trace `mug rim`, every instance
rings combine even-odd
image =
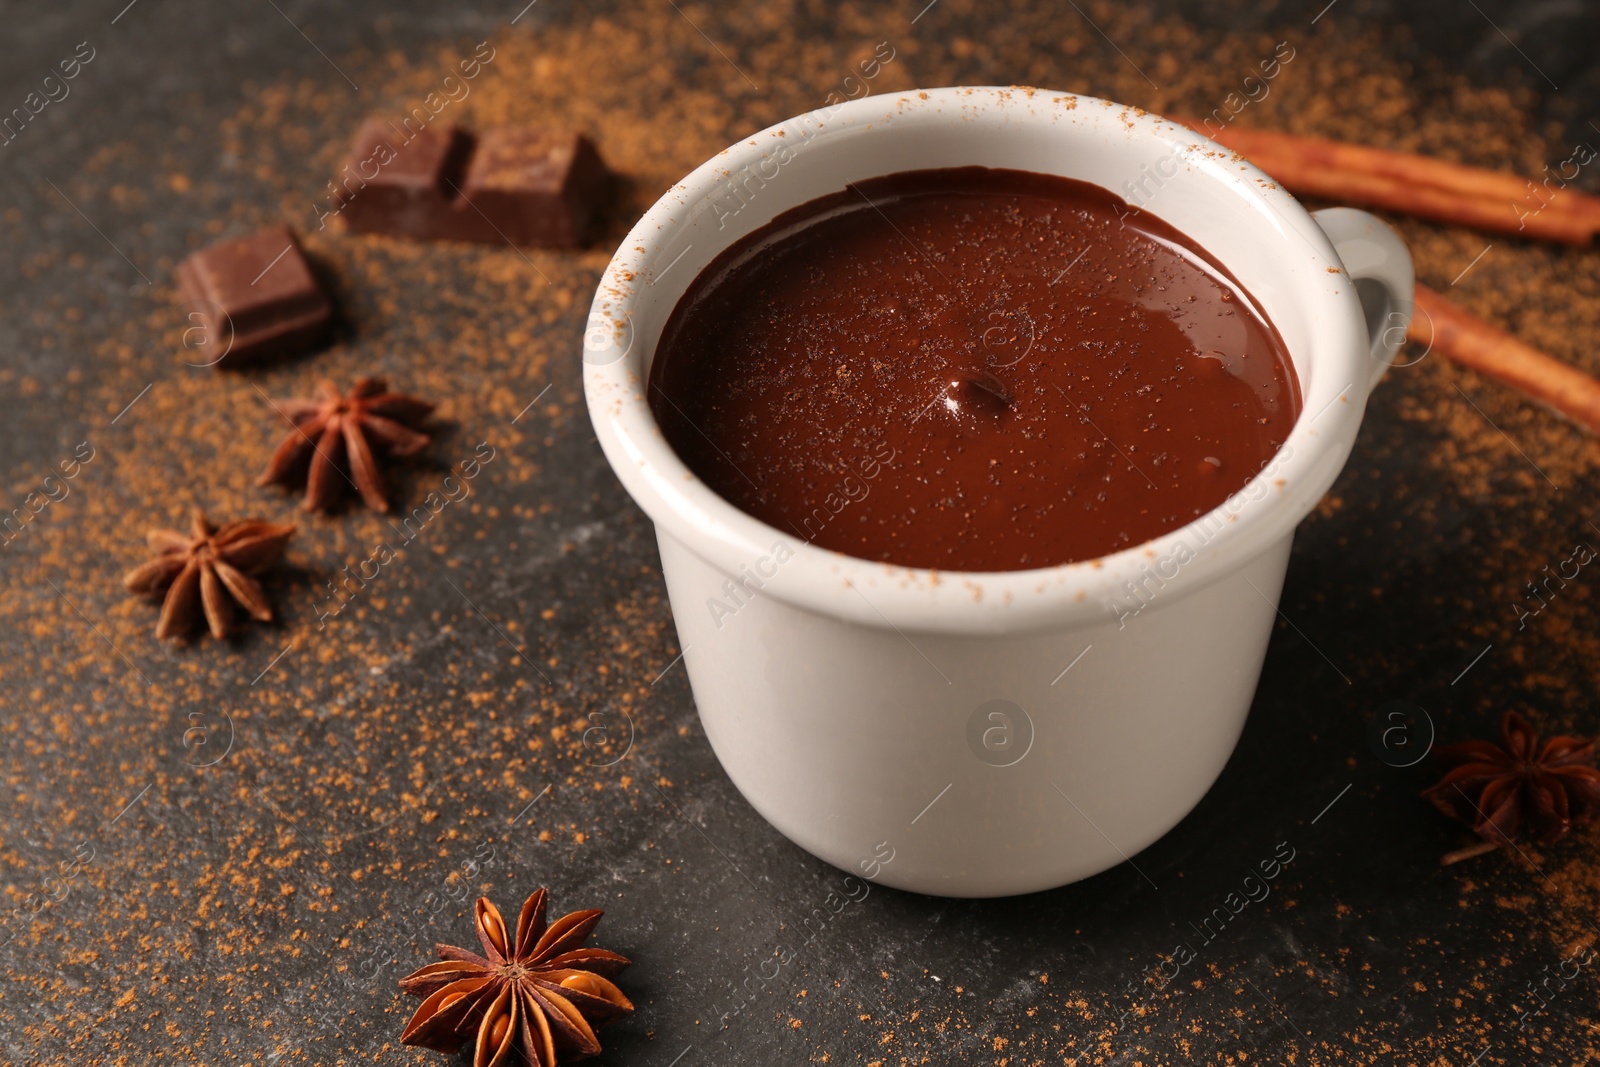
[[[1149,560],[1171,560],[1181,544],[1201,566],[1183,566],[1161,584],[1161,594],[1174,600],[1225,577],[1266,546],[1287,535],[1314,508],[1342,469],[1364,412],[1375,363],[1355,288],[1329,238],[1299,202],[1242,157],[1182,125],[1137,108],[1077,94],[1025,87],[959,86],[869,96],[798,115],[730,145],[668,190],[635,224],[601,275],[585,336],[585,393],[597,436],[617,477],[658,528],[731,577],[745,579],[741,588],[845,621],[908,632],[994,634],[1112,621],[1120,585],[1149,572]],[[1339,275],[1340,289],[1300,283],[1295,298],[1317,325],[1301,348],[1284,343],[1302,389],[1302,409],[1283,445],[1261,472],[1210,512],[1147,541],[1096,558],[1026,570],[983,572],[908,567],[851,556],[805,542],[738,509],[695,476],[666,442],[647,403],[647,348],[632,335],[636,311],[647,303],[681,300],[683,289],[652,290],[677,259],[665,255],[742,168],[759,165],[777,147],[793,147],[795,131],[805,131],[804,152],[822,151],[878,126],[948,113],[964,121],[1089,123],[1093,136],[1140,135],[1182,158],[1178,180],[1210,182],[1217,194],[1242,195],[1276,218],[1276,229],[1297,232],[1311,258],[1307,277]],[[712,258],[750,231],[737,227],[710,252]],[[896,172],[866,165],[853,181]],[[778,212],[762,210],[753,225],[762,226]],[[1201,557],[1190,543],[1202,529]],[[761,565],[783,555],[770,575]]]

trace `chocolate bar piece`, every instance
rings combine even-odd
[[[454,126],[442,125],[419,130],[398,152],[392,145],[400,139],[388,123],[372,118],[359,129],[339,188],[340,214],[350,231],[420,238],[434,238],[441,218],[449,215],[451,206],[457,199],[467,159],[472,154],[472,139]]]
[[[526,127],[506,127],[486,130],[477,138],[451,125],[438,125],[405,136],[383,120],[368,120],[358,132],[338,192],[342,216],[351,231],[428,239],[570,248],[582,245],[590,218],[606,192],[609,176],[592,142],[585,136]]]
[[[243,238],[217,243],[186,258],[176,270],[180,290],[189,313],[183,344],[200,358],[190,361],[202,365],[240,364],[303,351],[321,343],[331,331],[332,302],[309,265],[291,228],[280,223]]]
[[[467,200],[511,243],[551,247],[576,247],[582,244],[586,225],[605,193],[608,175],[594,145],[584,136],[570,133],[560,134],[529,127],[506,127],[484,131],[468,169],[464,191]]]

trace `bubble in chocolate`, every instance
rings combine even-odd
[[[1000,378],[987,370],[954,376],[948,384],[945,397],[945,407],[952,413],[957,415],[994,416],[1008,410],[1015,400],[1010,389]]]

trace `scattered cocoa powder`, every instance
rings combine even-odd
[[[882,40],[897,50],[871,91],[949,84],[1026,83],[1105,96],[1159,112],[1209,113],[1286,37],[1297,55],[1239,121],[1536,173],[1571,147],[1532,121],[1534,97],[1389,63],[1390,34],[1331,16],[1309,31],[1299,14],[1281,30],[1230,33],[1099,1],[1075,8],[996,15],[992,5],[944,0],[912,26],[907,11],[775,1],[738,10],[690,2],[496,32],[497,56],[448,118],[473,127],[534,121],[586,128],[629,185],[599,241],[578,255],[358,238],[316,228],[314,209],[363,115],[406,112],[476,43],[454,40],[422,53],[335,56],[366,90],[358,101],[335,78],[244,86],[244,104],[218,129],[177,121],[172,140],[218,139],[222,173],[190,173],[154,139],[127,138],[98,148],[62,189],[107,228],[160,211],[189,230],[188,249],[283,218],[336,279],[347,333],[325,354],[237,377],[184,366],[172,270],[181,253],[144,267],[156,282],[146,312],[109,337],[81,325],[92,291],[55,292],[27,313],[42,356],[93,351],[92,371],[70,373],[51,395],[19,364],[0,370],[0,388],[78,416],[101,457],[7,552],[16,582],[0,607],[9,653],[0,668],[8,812],[0,906],[15,907],[83,841],[96,849],[72,883],[96,908],[46,906],[19,925],[0,981],[0,1026],[12,1040],[82,1063],[140,1062],[150,1033],[162,1033],[181,1061],[228,1061],[273,1045],[288,1063],[391,1059],[400,1010],[359,965],[396,937],[373,922],[402,876],[461,883],[460,860],[491,837],[528,863],[560,864],[591,849],[622,809],[654,811],[673,782],[642,753],[600,772],[587,765],[583,734],[597,710],[628,709],[642,738],[693,731],[685,704],[661,701],[649,682],[677,653],[645,520],[596,488],[591,509],[548,503],[592,453],[577,364],[593,284],[632,219],[683,174],[736,138],[823,102]],[[397,495],[411,507],[483,439],[501,456],[384,577],[319,630],[325,585],[395,530],[370,513],[307,518],[272,591],[284,622],[237,645],[165,651],[151,637],[148,613],[118,592],[115,577],[140,554],[143,521],[178,523],[191,508],[284,519],[293,501],[251,486],[280,428],[264,400],[364,372],[440,401],[448,431]],[[1054,962],[1007,1011],[907,968],[870,990],[821,989],[807,1004],[859,995],[859,1024],[837,1033],[800,1030],[814,1061],[928,1062],[1254,1062],[1273,1053],[1223,1053],[1219,1016],[1264,1033],[1276,1026],[1229,957],[1158,995],[1118,1032],[1122,1001]],[[1600,451],[1583,433],[1472,374],[1431,356],[1388,375],[1370,417],[1404,421],[1409,449],[1431,470],[1429,496],[1394,500],[1412,525],[1384,535],[1443,539],[1473,506],[1519,516],[1448,557],[1478,610],[1464,619],[1487,642],[1505,629],[1498,607],[1582,530],[1567,497],[1592,481]],[[1550,353],[1599,374],[1600,277],[1588,252],[1500,240],[1471,233],[1398,218],[1424,281]],[[1504,961],[1450,959],[1443,927],[1427,932],[1457,1011],[1451,1032],[1411,1032],[1351,1004],[1341,1033],[1313,1033],[1305,1060],[1451,1062],[1500,1032],[1505,1012],[1483,980]],[[1564,952],[1600,903],[1600,849],[1591,833],[1538,857],[1547,879],[1490,860],[1458,876],[1462,912],[1493,905]],[[1578,728],[1600,679],[1593,596],[1576,584],[1530,644],[1504,648],[1516,685],[1547,709],[1550,728]],[[1401,976],[1365,973],[1357,957],[1285,966],[1276,977],[1344,998],[1387,996]],[[184,731],[222,707],[234,717],[236,749],[211,771],[185,767]],[[1359,449],[1347,478],[1311,522],[1335,523],[1385,457]],[[551,783],[563,814],[512,842],[502,827]],[[93,266],[44,246],[22,253],[30,277]],[[318,982],[282,981],[274,969],[305,957],[326,962]],[[605,588],[570,588],[559,571],[575,560]],[[503,866],[481,875],[472,892],[524,880]],[[10,494],[19,500],[45,471],[10,470]],[[447,577],[485,609],[507,641],[443,585]],[[1446,847],[1449,829],[1417,847],[1430,860]],[[0,223],[15,232],[26,220],[9,208]],[[1489,720],[1493,690],[1469,710]],[[47,964],[19,972],[18,951]]]

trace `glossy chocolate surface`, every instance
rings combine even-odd
[[[728,501],[791,536],[858,557],[946,570],[993,571],[1042,567],[1106,555],[1171,531],[1222,503],[1266,465],[1289,433],[1300,407],[1298,385],[1277,333],[1237,282],[1182,234],[1097,187],[1055,176],[975,167],[902,173],[867,181],[790,211],[728,249],[699,276],[673,312],[651,366],[650,403],[669,441],[691,469]]]

